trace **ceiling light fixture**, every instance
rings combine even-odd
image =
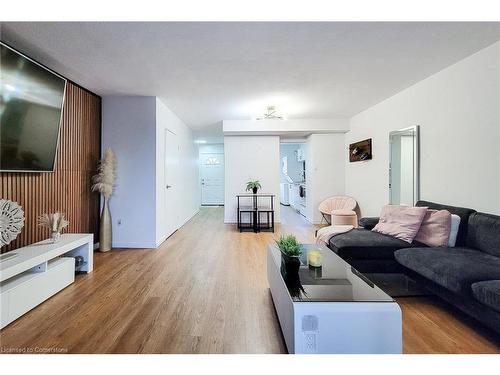
[[[268,106],[267,109],[267,111],[265,112],[263,117],[258,117],[257,120],[284,120],[285,118],[277,113],[276,108],[275,106]]]

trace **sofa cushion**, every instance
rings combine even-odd
[[[329,247],[341,257],[344,259],[394,259],[394,251],[411,246],[408,242],[383,234],[360,228],[356,228],[346,233],[336,235],[330,238],[329,243]]]
[[[457,248],[442,247],[438,248],[415,248],[399,250],[395,252],[395,257],[397,261],[405,267],[415,272],[453,292],[469,295],[471,294],[471,285],[476,282],[495,279],[500,279],[500,258],[469,248]]]
[[[469,218],[469,222],[467,240],[467,247],[471,247],[489,254],[500,257],[500,216],[493,215],[482,213],[474,213]]]
[[[448,246],[451,228],[451,215],[449,211],[445,210],[438,210],[428,209],[415,238],[415,240],[432,247],[439,247]]]
[[[364,217],[359,220],[359,226],[368,230],[370,230],[374,228],[378,222],[379,221],[379,217]]]
[[[479,282],[472,284],[472,291],[475,298],[482,303],[487,306],[492,308],[500,313],[500,280],[491,280],[489,281],[485,281]]]
[[[426,201],[421,200],[416,203],[416,206],[423,207],[427,207],[431,209],[440,210],[446,210],[453,214],[458,215],[461,219],[458,232],[455,246],[465,246],[466,242],[468,226],[468,219],[471,214],[476,212],[475,210],[466,208],[444,205],[432,202]]]
[[[387,205],[382,208],[379,222],[372,230],[376,232],[392,236],[407,242],[412,243],[419,230],[422,222],[427,212],[427,208],[423,207],[412,207],[400,205]]]

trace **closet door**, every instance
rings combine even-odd
[[[177,135],[167,129],[165,132],[165,158],[164,162],[165,170],[165,222],[166,227],[165,232],[167,237],[169,236],[179,228],[179,216],[180,204],[179,200],[180,186],[178,186],[179,162],[179,147]]]

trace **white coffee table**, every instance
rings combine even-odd
[[[400,307],[394,300],[327,247],[320,245],[305,245],[301,260],[301,266],[298,275],[286,275],[282,264],[281,253],[275,245],[269,245],[267,259],[267,275],[274,304],[289,353],[389,353],[398,354],[402,353],[402,316]],[[307,252],[311,249],[321,249],[323,264],[321,268],[310,268],[307,264]]]

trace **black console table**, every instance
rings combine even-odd
[[[274,194],[240,194],[236,196],[238,201],[237,208],[237,220],[238,228],[241,232],[244,230],[251,230],[255,232],[258,232],[262,230],[269,230],[274,232]],[[248,214],[249,222],[247,223],[242,220]],[[242,204],[241,200],[244,200],[246,204]]]

